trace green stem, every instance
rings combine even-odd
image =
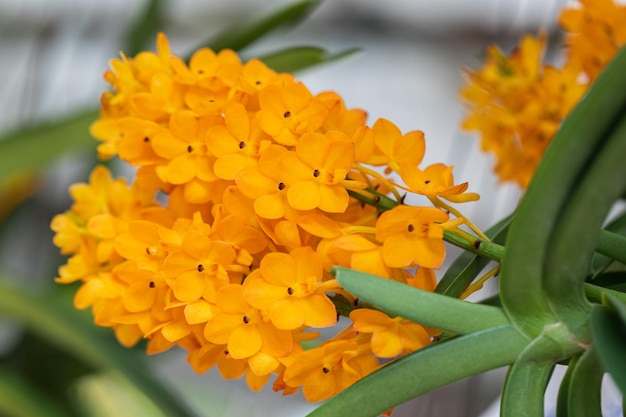
[[[626,236],[606,230],[602,230],[597,250],[598,252],[622,263],[626,265]]]
[[[391,209],[398,205],[396,201],[381,193],[372,188],[366,188],[365,190],[375,196],[374,198],[368,198],[368,197],[353,191],[348,190],[349,195],[360,201],[365,204],[375,207],[381,212],[383,212]]]
[[[585,282],[584,287],[585,294],[588,300],[593,303],[602,304],[602,299],[603,295],[610,294],[617,298],[626,304],[626,293],[595,285],[587,283]]]
[[[470,242],[463,238],[449,231],[444,231],[444,239],[445,241],[465,250],[485,257],[498,262],[504,257],[505,247],[496,243],[477,239],[475,243]]]

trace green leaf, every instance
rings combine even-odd
[[[329,400],[311,413],[308,417],[335,417],[339,416],[362,417],[374,417],[387,410],[411,399],[440,387],[470,376],[512,363],[528,342],[512,325],[505,325],[454,338],[448,341],[429,346],[391,363],[364,378]]]
[[[618,298],[614,295],[609,293],[604,294],[604,298],[605,296],[604,304],[616,312],[621,319],[626,326],[626,301],[622,300]]]
[[[102,373],[84,377],[78,380],[73,390],[75,401],[80,411],[80,415],[86,417],[104,417],[137,416],[166,417],[148,398],[122,378],[112,373]]]
[[[338,282],[349,292],[366,302],[392,315],[397,315],[418,323],[453,333],[466,334],[492,327],[508,324],[508,321],[501,308],[467,302],[443,295],[417,289],[401,283],[346,268],[336,267],[335,272]]]
[[[33,169],[41,169],[44,165],[49,163],[69,150],[94,150],[97,142],[89,137],[88,129],[90,124],[98,118],[98,110],[81,112],[57,122],[46,122],[17,130],[0,138],[0,180],[18,171]]]
[[[504,387],[501,405],[500,417],[535,417],[544,415],[544,397],[546,388],[555,363],[549,360],[539,361],[517,361],[510,369]]]
[[[626,165],[623,157],[626,153],[626,113],[596,151],[589,159],[579,178],[566,206],[561,211],[547,246],[543,280],[545,292],[552,310],[579,340],[586,344],[591,338],[587,323],[591,305],[587,300],[584,291],[586,274],[593,255],[596,249],[604,249],[606,254],[617,255],[624,242],[616,235],[601,231],[602,226],[615,201],[626,191]],[[592,112],[588,117],[594,117]]]
[[[557,397],[556,408],[556,417],[570,417],[568,401],[569,401],[569,389],[571,380],[571,376],[573,372],[575,366],[580,356],[573,356],[569,361],[567,370],[562,379]]]
[[[143,364],[142,357],[137,355],[137,352],[124,348],[115,341],[110,332],[85,321],[77,312],[69,308],[67,300],[58,300],[52,297],[39,297],[9,285],[0,276],[0,314],[15,320],[48,342],[74,355],[97,369],[117,371],[125,380],[134,385],[150,398],[165,414],[180,417],[186,417],[194,415],[171,390],[160,384],[148,371]]]
[[[262,55],[257,57],[269,67],[278,72],[284,72],[293,73],[317,65],[339,60],[357,53],[360,50],[356,48],[349,49],[335,54],[331,54],[322,48],[310,46],[303,46],[299,47],[292,47],[277,51],[266,55]]]
[[[478,255],[474,253],[465,251],[459,255],[447,270],[435,289],[434,292],[457,298],[461,295],[478,275],[485,267],[489,263],[490,259]],[[512,216],[508,216],[500,221],[484,233],[496,243],[501,244],[506,237]]]
[[[604,373],[594,347],[592,347],[584,352],[578,361],[574,364],[569,383],[568,396],[568,408],[569,412],[568,417],[602,417],[601,402],[601,386]]]
[[[626,236],[621,235],[607,230],[602,230],[597,251],[602,254],[620,262],[626,265]]]
[[[617,313],[612,312],[606,308],[601,306],[595,306],[592,311],[591,318],[592,337],[594,345],[597,350],[598,356],[603,367],[611,376],[623,394],[626,393],[626,361],[623,360],[626,355],[626,323],[620,319]]]
[[[552,244],[551,237],[560,218],[572,195],[578,187],[581,174],[602,144],[607,134],[621,117],[626,101],[626,48],[624,48],[602,72],[586,95],[564,121],[543,158],[519,207],[510,228],[500,275],[500,291],[503,305],[513,323],[531,338],[539,336],[545,324],[556,321],[544,288],[544,267],[549,259],[549,249]],[[584,241],[588,236],[577,236],[577,241]]]
[[[165,4],[163,0],[150,0],[146,2],[142,11],[137,17],[128,31],[125,36],[125,46],[124,50],[127,56],[134,56],[143,50],[149,41],[153,42],[156,35],[163,23],[163,13]]]
[[[600,273],[604,271],[614,260],[605,255],[596,252],[593,257],[591,264],[590,273],[594,278]],[[607,231],[620,234],[626,234],[626,213],[624,213],[615,219],[610,222],[605,228]]]
[[[304,0],[289,5],[265,17],[253,21],[246,24],[234,24],[232,27],[206,42],[202,43],[202,47],[208,47],[216,51],[224,49],[240,50],[267,34],[276,30],[289,28],[296,25],[305,18],[320,4],[320,0]],[[200,49],[200,47],[193,49],[195,50]]]
[[[509,370],[503,389],[501,404],[501,417],[535,417],[544,415],[544,397],[546,388],[556,361],[554,353],[559,347],[548,337],[541,335],[530,343],[519,356]]]
[[[61,410],[54,401],[43,393],[31,386],[29,383],[18,376],[0,369],[0,414],[4,417],[68,417],[68,414]]]

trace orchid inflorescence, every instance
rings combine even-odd
[[[545,32],[537,36],[525,35],[517,47],[508,55],[494,45],[488,48],[484,65],[478,71],[466,70],[468,82],[461,91],[461,96],[467,105],[469,113],[462,124],[463,129],[479,132],[481,149],[496,156],[494,170],[501,182],[513,182],[525,189],[528,185],[546,149],[563,121],[587,91],[600,72],[626,42],[626,5],[616,3],[612,0],[580,0],[579,4],[562,9],[559,22],[565,33],[565,60],[560,67],[544,64],[544,56],[547,38]]]
[[[105,166],[96,166],[88,183],[75,184],[69,189],[74,202],[69,211],[53,218],[54,242],[69,259],[59,270],[58,283],[81,282],[73,300],[77,309],[91,308],[97,325],[112,328],[121,344],[129,347],[147,338],[147,353],[154,354],[178,346],[188,351],[188,360],[193,370],[203,373],[215,365],[226,379],[246,376],[247,385],[257,391],[275,374],[274,389],[290,395],[301,387],[308,401],[325,400],[381,366],[382,362],[428,345],[440,332],[399,317],[393,317],[360,302],[340,286],[331,273],[334,266],[349,267],[429,291],[435,289],[435,269],[440,268],[445,258],[444,230],[469,239],[486,237],[444,199],[457,204],[478,199],[478,194],[467,192],[468,183],[455,184],[451,167],[440,163],[420,167],[426,149],[423,131],[404,132],[382,117],[368,127],[364,110],[347,108],[336,92],[312,93],[291,74],[277,73],[255,58],[244,63],[232,50],[200,49],[187,62],[171,53],[166,35],[158,34],[157,51],[113,60],[104,78],[113,88],[101,97],[101,117],[91,127],[101,160],[116,156],[137,169],[133,182],[114,177]],[[351,323],[320,344],[317,329],[337,325],[339,314],[349,318]],[[406,205],[406,192],[426,197],[427,206]],[[474,232],[459,229],[463,224]]]

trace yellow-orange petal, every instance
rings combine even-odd
[[[263,342],[261,335],[255,325],[242,325],[235,329],[229,337],[227,347],[230,354],[234,359],[242,359],[247,358],[257,353],[261,349]]]
[[[394,331],[381,331],[373,334],[371,340],[371,347],[373,354],[381,358],[393,358],[403,353],[404,346],[400,337]]]
[[[161,329],[161,333],[166,340],[171,342],[175,342],[190,334],[192,329],[186,323],[178,321],[174,321],[165,326]]]
[[[204,329],[204,337],[210,342],[218,344],[227,344],[230,336],[236,328],[242,325],[242,319],[240,315],[218,313],[214,318],[207,323]]]
[[[311,327],[321,328],[335,325],[337,322],[337,313],[334,305],[326,295],[322,294],[314,294],[300,301],[300,307],[304,315],[304,324]]]
[[[139,312],[148,310],[154,303],[157,291],[153,288],[151,288],[145,282],[134,282],[128,287],[123,296],[124,307],[130,312]]]
[[[262,352],[259,352],[254,355],[248,359],[248,363],[252,372],[258,376],[262,376],[267,375],[277,369],[280,364],[280,362],[272,356]]]
[[[212,319],[217,313],[218,309],[213,305],[203,300],[199,300],[188,304],[184,307],[184,313],[187,323],[192,324],[205,323]]]
[[[312,181],[303,181],[291,185],[287,191],[287,201],[291,207],[297,210],[311,210],[317,207],[322,203],[320,195],[320,186]]]
[[[179,300],[184,302],[195,301],[201,297],[205,289],[205,286],[202,275],[196,271],[191,271],[180,274],[172,283],[171,286],[175,296]]]

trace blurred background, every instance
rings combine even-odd
[[[480,152],[476,137],[460,131],[459,124],[464,114],[458,97],[463,67],[478,68],[487,44],[496,42],[506,51],[513,47],[521,34],[541,29],[558,38],[557,15],[567,0],[326,0],[297,28],[265,37],[245,50],[243,56],[248,58],[287,46],[314,45],[336,53],[356,46],[361,51],[341,60],[305,70],[297,75],[314,93],[333,89],[343,96],[348,107],[367,109],[370,123],[382,116],[393,121],[404,131],[422,129],[427,140],[425,163],[442,162],[455,166],[455,176],[459,182],[470,181],[470,190],[481,194],[481,200],[462,209],[482,229],[490,226],[514,209],[520,194],[515,185],[500,185],[491,173],[492,159]],[[0,136],[25,126],[58,119],[78,111],[97,107],[100,94],[107,88],[102,76],[110,61],[123,50],[127,30],[141,16],[147,2],[120,0],[0,0]],[[43,293],[52,286],[57,267],[63,260],[51,243],[50,218],[69,208],[68,184],[85,180],[96,159],[92,146],[87,151],[64,154],[37,176],[38,188],[14,214],[2,220],[0,239],[0,274],[8,280]],[[314,408],[299,395],[282,398],[268,387],[260,394],[250,392],[243,381],[224,381],[215,370],[198,376],[187,366],[184,352],[174,351],[149,358],[149,365],[170,389],[206,416],[302,416]],[[243,21],[266,14],[290,2],[286,0],[176,1],[163,1],[164,12],[159,28],[169,36],[173,52],[184,56],[206,39]],[[393,416],[491,416],[498,409],[489,406],[498,398],[504,370],[498,370],[449,386],[398,408]],[[16,347],[39,346],[27,340],[20,326],[0,316],[0,355],[4,364],[16,360]],[[115,395],[116,386],[101,387],[107,395]],[[123,401],[123,388],[110,401]],[[7,209],[7,200],[0,200],[0,212]],[[47,347],[35,354],[45,359]],[[147,415],[130,409],[127,415]],[[84,141],[89,142],[88,132],[84,132]]]

